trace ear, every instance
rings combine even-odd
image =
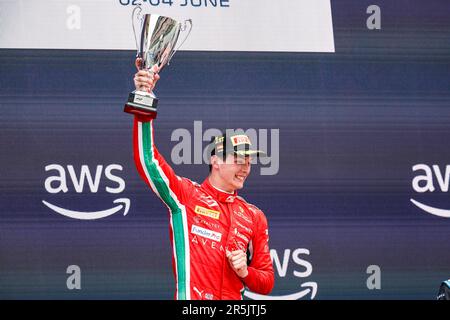
[[[219,169],[220,159],[217,155],[212,155],[210,159],[210,163],[213,169]]]

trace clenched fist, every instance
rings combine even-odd
[[[246,253],[242,250],[236,250],[234,251],[228,251],[226,252],[226,256],[231,267],[234,271],[240,278],[244,278],[248,275],[247,264],[247,257]]]

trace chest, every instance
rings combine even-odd
[[[222,202],[218,201],[206,193],[201,192],[197,192],[186,205],[188,225],[191,241],[194,243],[210,249],[220,248],[232,251],[239,249],[246,251],[254,233],[253,215],[244,202],[237,198],[227,202]]]

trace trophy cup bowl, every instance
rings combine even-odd
[[[141,14],[142,10],[140,6],[136,6],[132,14],[132,25],[136,41],[137,53],[137,58],[143,59],[140,68],[151,72],[152,66],[157,65],[160,71],[169,63],[175,53],[188,37],[192,29],[192,23],[191,19],[185,20],[183,24],[178,22],[172,18],[155,14]],[[148,115],[156,118],[156,113],[158,100],[152,91],[151,93],[145,91],[135,90],[129,94],[129,96],[124,108],[125,112],[133,114]],[[184,39],[179,46],[175,49],[181,31],[187,31],[187,22],[190,26],[189,31]],[[141,22],[140,31],[140,35],[136,34],[135,22]]]

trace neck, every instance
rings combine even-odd
[[[235,190],[230,190],[227,188],[223,186],[218,182],[220,181],[216,181],[212,175],[211,174],[208,178],[211,185],[216,189],[222,192],[226,193],[233,194]]]

